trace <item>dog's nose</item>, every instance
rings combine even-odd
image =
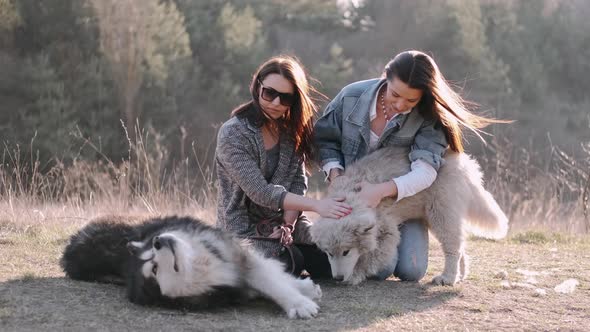
[[[162,248],[162,244],[159,237],[157,235],[153,240],[153,246],[156,250],[160,250]]]
[[[344,279],[344,277],[342,276],[333,276],[333,279],[337,281],[343,281]]]

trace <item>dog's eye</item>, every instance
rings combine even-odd
[[[343,252],[343,256],[347,256],[347,254],[348,254],[350,250],[347,250]]]
[[[158,267],[157,264],[154,263],[152,268],[152,272],[154,275],[158,275],[157,274]]]

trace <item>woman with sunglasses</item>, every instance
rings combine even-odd
[[[343,88],[327,107],[323,115],[315,124],[315,141],[318,147],[321,164],[329,182],[336,181],[346,166],[374,150],[382,148],[397,148],[406,149],[411,163],[411,171],[407,174],[383,183],[362,183],[359,195],[366,201],[368,206],[375,208],[384,197],[391,197],[397,201],[426,189],[432,184],[443,161],[443,155],[448,148],[457,152],[463,152],[463,141],[462,126],[478,134],[479,129],[496,122],[507,122],[487,118],[473,114],[468,108],[469,103],[451,89],[434,60],[425,53],[417,51],[407,51],[399,54],[386,65],[382,77],[353,83]],[[401,241],[398,247],[398,259],[376,276],[376,279],[385,279],[392,274],[405,281],[419,281],[426,273],[428,258],[428,230],[421,220],[408,220],[400,227]]]
[[[324,217],[339,218],[350,213],[350,206],[338,199],[325,199],[317,200],[303,196],[307,190],[305,164],[313,160],[312,119],[317,107],[309,95],[315,91],[309,84],[303,68],[293,57],[279,56],[270,59],[260,66],[253,76],[250,86],[251,100],[233,109],[231,118],[220,127],[216,149],[216,164],[218,180],[218,226],[250,240],[254,246],[267,256],[276,257],[285,262],[287,270],[298,275],[304,267],[310,274],[329,276],[330,269],[327,257],[312,244],[308,231],[309,223],[302,211],[313,211]]]

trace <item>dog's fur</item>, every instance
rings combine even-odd
[[[195,219],[174,217],[158,218],[137,222],[114,216],[99,219],[91,222],[71,237],[61,260],[61,264],[67,276],[73,279],[91,281],[103,281],[126,284],[128,299],[136,304],[173,306],[191,309],[200,309],[261,295],[270,299],[282,307],[290,318],[309,318],[316,315],[319,308],[316,302],[321,296],[321,288],[310,279],[297,279],[284,271],[283,265],[275,260],[265,258],[251,248],[247,242]]]
[[[344,197],[353,208],[352,214],[337,220],[321,217],[310,229],[312,238],[320,248],[328,254],[334,278],[341,279],[350,284],[357,284],[388,266],[396,259],[400,237],[398,225],[409,219],[421,219],[425,221],[429,229],[440,242],[445,256],[445,264],[443,273],[433,279],[433,283],[443,285],[452,285],[468,276],[468,264],[464,241],[465,231],[469,230],[476,235],[496,239],[504,237],[508,229],[508,220],[490,193],[484,189],[482,182],[482,174],[477,162],[464,153],[447,152],[444,157],[445,162],[438,172],[437,179],[428,189],[396,202],[391,198],[383,199],[376,209],[367,208],[358,198],[358,187],[361,182],[378,183],[385,182],[410,171],[407,149],[387,147],[378,150],[359,160],[347,168],[343,176],[336,178],[328,190],[328,197]]]

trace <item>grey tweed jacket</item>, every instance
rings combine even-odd
[[[287,192],[304,195],[307,189],[307,180],[303,161],[295,154],[294,141],[285,136],[280,138],[280,155],[277,167],[270,181],[266,180],[263,174],[267,161],[261,129],[251,124],[247,119],[234,116],[222,125],[218,133],[216,152],[216,170],[218,181],[217,226],[230,231],[241,237],[248,237],[256,235],[256,224],[261,220],[282,217],[282,203]],[[301,217],[293,234],[295,241],[307,231],[300,232]]]

